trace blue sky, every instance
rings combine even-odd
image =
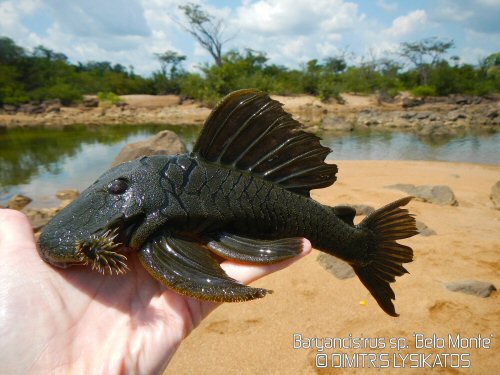
[[[449,54],[461,56],[461,62],[476,64],[480,59],[500,50],[500,0],[423,0],[419,1],[367,0],[244,0],[240,1],[218,0],[195,1],[217,18],[224,19],[227,37],[234,36],[226,45],[225,51],[232,48],[249,48],[267,53],[270,62],[294,68],[311,59],[323,59],[348,50],[351,62],[389,56],[403,41],[415,41],[434,36],[454,40],[456,46]],[[0,35],[11,37],[19,45],[29,48],[42,44],[49,48],[67,55],[71,61],[108,61],[134,67],[137,73],[147,75],[160,67],[153,54],[173,50],[186,56],[185,69],[194,70],[198,64],[211,61],[210,55],[172,20],[183,18],[177,7],[187,2],[176,0],[0,0]]]

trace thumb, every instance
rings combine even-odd
[[[2,251],[15,251],[20,248],[26,248],[33,247],[35,242],[32,227],[27,217],[20,211],[8,209],[0,209],[0,244]]]
[[[303,238],[303,248],[300,254],[292,258],[285,261],[276,263],[263,265],[238,263],[234,261],[229,260],[222,263],[221,266],[227,274],[229,276],[245,284],[248,284],[265,276],[285,268],[289,266],[310,253],[312,249],[309,240]]]

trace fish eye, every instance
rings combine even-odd
[[[122,179],[117,179],[113,181],[108,185],[108,192],[115,195],[123,194],[128,188],[128,182]]]

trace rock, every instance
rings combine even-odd
[[[482,98],[478,96],[469,96],[458,94],[454,94],[456,95],[450,95],[448,101],[450,103],[460,105],[480,104],[482,102]]]
[[[71,199],[67,200],[61,200],[61,202],[59,206],[56,208],[61,209],[65,207],[71,203],[75,199]]]
[[[61,106],[61,101],[58,99],[53,99],[49,100],[46,100],[41,103],[41,107],[42,107],[44,112],[47,113],[56,113],[60,112]]]
[[[419,120],[423,120],[429,118],[430,114],[429,112],[419,112],[418,114],[417,112],[416,119]]]
[[[418,130],[419,135],[435,137],[444,136],[448,136],[453,135],[455,131],[452,129],[439,123],[424,123]]]
[[[113,162],[112,166],[118,165],[118,164],[135,159],[140,156],[159,155],[173,155],[186,152],[186,148],[184,144],[174,132],[167,130],[165,130],[146,140],[128,144],[124,146]]]
[[[378,105],[382,105],[384,102],[387,103],[393,103],[395,102],[395,98],[390,96],[386,91],[382,90],[375,90],[375,94],[377,102]]]
[[[490,198],[493,204],[494,208],[499,209],[500,209],[500,180],[499,180],[492,186],[491,191]]]
[[[344,97],[343,97],[339,94],[335,96],[335,100],[337,104],[342,105],[346,104],[346,101]]]
[[[78,190],[72,189],[68,189],[64,190],[61,190],[56,192],[55,195],[57,198],[63,201],[69,200],[71,201],[77,198],[80,194]]]
[[[452,121],[456,121],[460,119],[464,119],[468,117],[465,114],[459,110],[455,110],[450,112],[447,114],[447,120]]]
[[[294,114],[298,121],[299,117],[302,123],[307,126],[315,124],[322,123],[323,119],[325,116],[325,109],[321,106],[316,106],[309,103],[308,104],[299,106]]]
[[[491,283],[487,282],[483,282],[475,280],[468,280],[466,281],[444,283],[444,286],[449,290],[455,292],[459,292],[485,298],[490,296],[492,292],[497,290],[495,286]]]
[[[428,227],[427,226],[426,224],[417,220],[416,222],[416,226],[418,231],[420,235],[425,236],[429,236],[436,235],[436,232]]]
[[[128,106],[128,103],[124,102],[115,102],[117,103],[113,103],[113,106],[117,107],[123,110],[124,108]]]
[[[24,211],[30,221],[34,231],[37,232],[41,231],[48,222],[55,214],[47,209],[28,209]]]
[[[16,105],[8,104],[4,104],[3,106],[3,110],[8,114],[15,114],[18,108]]]
[[[401,114],[401,118],[410,120],[411,119],[415,118],[417,114],[418,113],[414,112],[408,111],[409,112],[404,112]]]
[[[409,119],[402,117],[405,115],[401,115],[399,116],[395,116],[386,122],[386,126],[390,127],[391,128],[411,128],[412,124]]]
[[[486,117],[490,119],[494,119],[498,117],[499,115],[499,111],[495,109],[493,109],[489,111],[486,115]]]
[[[381,124],[387,120],[384,117],[384,113],[382,112],[369,109],[362,109],[358,114],[356,122],[359,124],[366,126],[377,126]]]
[[[38,104],[30,103],[26,103],[28,104],[23,104],[19,106],[18,111],[27,114],[32,115],[36,114],[40,114],[44,112],[44,110],[42,106]]]
[[[88,108],[94,108],[98,107],[99,103],[98,99],[94,98],[87,98],[82,101],[82,103],[83,107]]]
[[[457,201],[453,192],[448,186],[444,185],[423,185],[417,186],[410,184],[396,184],[394,185],[386,186],[386,188],[395,189],[403,191],[410,195],[414,196],[416,200],[443,205],[459,206]]]
[[[352,131],[354,127],[351,123],[347,122],[345,118],[337,116],[332,115],[326,117],[322,120],[321,127],[324,129],[332,130],[347,131]]]
[[[346,279],[354,277],[355,275],[353,268],[345,262],[331,255],[322,253],[317,258],[318,263],[329,272],[339,279]]]
[[[440,116],[439,115],[435,113],[431,113],[428,118],[430,122],[431,121],[440,121],[442,120]]]
[[[21,210],[26,206],[32,201],[32,199],[26,196],[24,196],[19,194],[15,194],[9,201],[7,205],[7,209],[8,208],[16,210]]]
[[[402,103],[402,107],[405,108],[410,108],[422,105],[426,102],[423,99],[419,98],[411,98],[405,97],[407,98],[403,98]]]

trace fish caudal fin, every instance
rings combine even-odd
[[[395,276],[401,276],[408,272],[401,264],[413,261],[413,250],[407,246],[399,244],[395,240],[408,238],[418,234],[415,218],[405,209],[399,208],[409,203],[413,197],[406,197],[391,203],[377,210],[368,216],[357,227],[369,230],[374,234],[374,241],[368,253],[368,263],[361,266],[353,266],[355,272],[364,285],[368,289],[379,305],[386,313],[392,316],[397,316],[393,302],[395,295],[389,284],[395,281]]]

